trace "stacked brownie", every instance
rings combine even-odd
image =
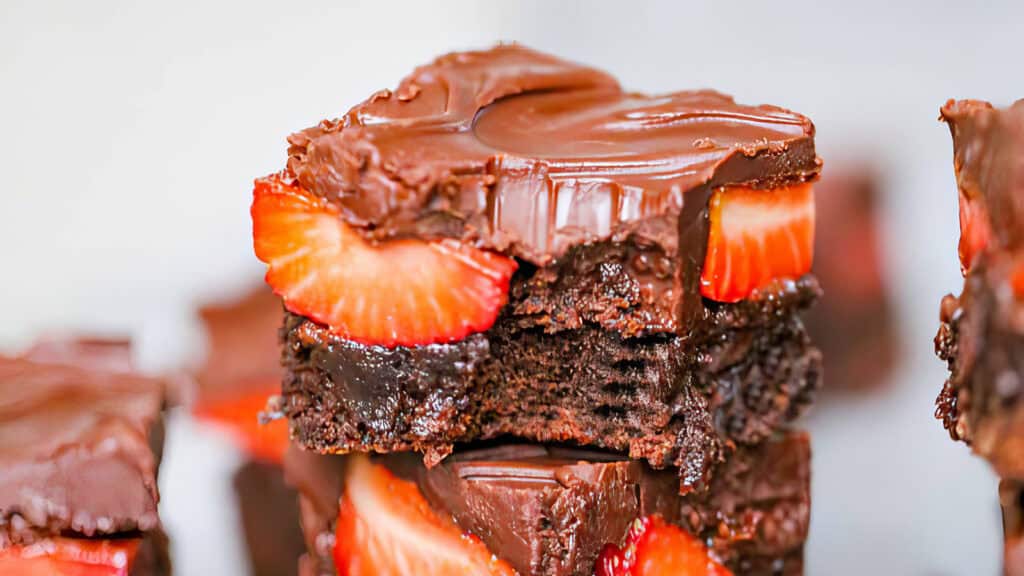
[[[1024,99],[1005,109],[998,109],[983,101],[949,101],[940,112],[951,129],[954,147],[954,165],[958,184],[961,237],[958,249],[965,280],[961,296],[947,295],[942,301],[940,313],[941,325],[935,340],[938,355],[949,364],[950,376],[938,398],[936,414],[954,439],[970,444],[974,452],[987,459],[1003,480],[1001,492],[1006,530],[1006,568],[1008,574],[1024,574],[1024,545],[1020,520],[1022,508],[1020,484],[1024,479],[1024,270]]]
[[[200,391],[193,411],[202,421],[210,423],[229,433],[244,454],[244,462],[234,474],[233,485],[237,499],[240,524],[249,556],[250,573],[256,576],[288,576],[296,574],[298,559],[306,549],[298,523],[297,493],[285,484],[282,463],[288,444],[287,427],[283,421],[259,425],[259,415],[268,397],[278,393],[281,377],[276,329],[280,325],[281,303],[264,285],[234,300],[205,306],[198,311],[207,336],[205,360],[195,375]]]
[[[163,410],[167,388],[164,381],[132,374],[127,343],[96,341],[55,341],[37,347],[22,358],[0,357],[0,574],[34,574],[159,576],[171,573],[166,541],[158,515],[157,473],[163,445]]]
[[[380,91],[345,115],[291,136],[287,170],[256,181],[252,211],[256,255],[268,265],[267,281],[284,302],[282,396],[270,410],[288,418],[294,445],[286,458],[286,472],[299,490],[308,552],[301,565],[302,574],[635,574],[639,565],[673,567],[686,574],[800,574],[809,514],[808,437],[786,427],[809,404],[821,378],[820,359],[798,316],[820,292],[811,271],[814,211],[811,187],[820,170],[809,119],[777,107],[741,105],[712,90],[649,96],[626,92],[607,74],[514,45],[487,51],[449,54],[413,72],[394,91]]]

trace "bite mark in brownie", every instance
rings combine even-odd
[[[283,390],[294,439],[319,452],[418,450],[431,465],[448,455],[456,444],[513,435],[535,442],[570,442],[626,452],[657,467],[678,467],[685,490],[703,485],[715,465],[736,446],[756,444],[806,408],[821,379],[820,354],[811,346],[798,319],[785,311],[816,296],[814,280],[806,279],[758,303],[721,306],[709,313],[708,333],[688,339],[664,335],[628,339],[589,324],[553,335],[538,328],[522,328],[516,317],[504,316],[493,329],[455,344],[393,349],[359,345],[330,335],[322,326],[288,313],[282,333],[286,375]]]

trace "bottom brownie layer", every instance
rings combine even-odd
[[[279,465],[249,460],[236,472],[233,481],[238,501],[241,522],[249,555],[251,574],[255,576],[294,576],[297,572],[297,560],[305,552],[305,545],[299,525],[298,500],[297,492],[285,483],[283,470]]]
[[[453,518],[461,529],[481,539],[495,555],[524,575],[563,576],[591,576],[599,551],[608,543],[619,543],[633,519],[657,513],[703,540],[715,556],[740,575],[793,575],[802,573],[802,550],[809,524],[809,439],[804,433],[792,433],[768,441],[757,449],[741,449],[726,462],[705,493],[680,496],[674,473],[654,470],[642,462],[607,454],[568,448],[547,448],[536,445],[506,445],[461,452],[428,470],[415,456],[398,454],[374,459],[402,477],[413,480],[438,514]],[[300,564],[302,576],[335,574],[332,559],[335,523],[344,486],[343,476],[349,456],[321,456],[293,448],[286,460],[287,477],[300,490],[302,523],[309,552]]]

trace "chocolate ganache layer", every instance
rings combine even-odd
[[[395,454],[375,459],[399,475],[416,482],[436,513],[450,516],[464,530],[480,538],[493,553],[524,575],[591,576],[599,552],[606,543],[619,543],[634,518],[656,514],[696,535],[738,575],[794,575],[802,573],[802,550],[809,522],[809,446],[806,434],[790,433],[769,440],[756,450],[742,450],[728,464],[728,473],[717,478],[707,493],[679,496],[674,475],[611,454],[584,450],[516,444],[463,451],[431,470],[409,455]],[[304,575],[334,575],[331,555],[347,456],[324,456],[293,449],[286,458],[286,472],[301,494],[302,522],[310,552],[302,563]]]
[[[730,97],[711,91],[681,92],[655,96],[626,92],[608,74],[511,44],[484,51],[448,54],[413,72],[393,91],[380,91],[336,121],[327,121],[290,137],[289,168],[305,188],[338,205],[345,220],[371,238],[456,236],[542,266],[573,246],[634,232],[667,247],[675,244],[678,218],[685,205],[707,203],[696,190],[739,184],[767,188],[815,178],[821,166],[813,146],[814,127],[806,117],[772,106],[739,106]]]
[[[941,326],[935,340],[938,355],[947,362],[951,373],[938,399],[936,415],[941,418],[952,437],[969,443],[974,451],[989,460],[1002,478],[1024,479],[1024,331],[1024,193],[1024,100],[1002,110],[980,101],[950,101],[942,110],[942,118],[949,124],[953,136],[955,165],[961,204],[962,232],[969,240],[980,230],[985,239],[980,250],[965,262],[966,278],[960,297],[949,295],[943,299],[940,314]]]

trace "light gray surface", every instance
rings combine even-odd
[[[0,197],[0,253],[2,260],[0,347],[17,347],[41,332],[83,328],[132,333],[142,339],[142,359],[151,367],[170,366],[194,354],[201,340],[189,311],[195,301],[233,291],[260,272],[250,248],[248,210],[252,178],[281,168],[288,132],[335,114],[440,52],[512,39],[610,69],[635,90],[662,90],[708,86],[736,94],[741,101],[777,103],[810,115],[818,125],[820,153],[827,159],[848,154],[873,156],[886,170],[886,243],[908,354],[890,393],[867,400],[829,403],[807,421],[815,436],[814,514],[809,555],[809,574],[996,574],[999,536],[993,476],[931,418],[932,402],[945,374],[930,350],[941,295],[957,286],[955,198],[948,133],[934,118],[946,97],[982,97],[1003,103],[1024,95],[1017,57],[1024,53],[1024,2],[857,2],[426,2],[255,2],[95,3],[4,0],[0,5],[0,168],[5,188]],[[174,540],[178,574],[240,574],[239,548],[228,539],[233,519],[227,482],[235,457],[225,442],[177,417],[163,474],[163,513]]]

